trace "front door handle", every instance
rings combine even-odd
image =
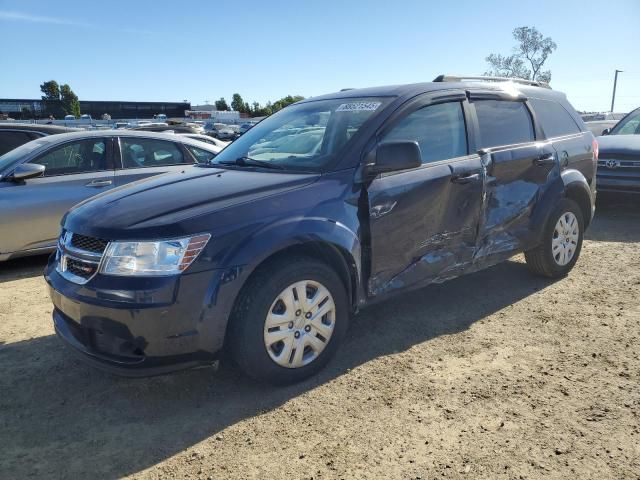
[[[475,182],[479,181],[481,177],[479,173],[472,174],[468,173],[463,173],[459,174],[451,176],[451,182],[459,184],[466,184]]]
[[[85,185],[85,186],[92,187],[102,187],[112,185],[112,180],[93,180]]]
[[[555,163],[555,158],[554,154],[544,154],[534,159],[533,163],[537,166],[545,166],[554,165]]]

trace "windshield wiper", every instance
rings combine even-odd
[[[274,163],[270,161],[266,161],[255,159],[245,156],[239,157],[234,161],[224,161],[214,162],[214,164],[226,165],[241,166],[254,166],[266,168],[271,169],[277,169],[281,170],[285,168],[280,165]]]

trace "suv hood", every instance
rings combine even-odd
[[[615,155],[636,156],[640,158],[640,135],[609,135],[597,137],[599,148],[599,153],[601,154],[605,153],[609,155]]]
[[[137,233],[142,240],[150,234],[166,238],[195,232],[185,232],[179,222],[199,216],[213,213],[238,204],[250,202],[309,184],[319,178],[320,174],[291,174],[246,170],[190,167],[179,173],[169,173],[132,183],[94,197],[73,207],[63,218],[62,223],[65,228],[75,232],[106,239],[121,239],[134,238]]]

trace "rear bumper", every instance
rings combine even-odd
[[[53,255],[45,271],[45,278],[54,307],[53,322],[57,336],[89,364],[115,374],[134,377],[154,375],[214,362],[222,345],[232,301],[219,300],[221,271],[213,270],[174,277],[144,278],[111,277],[98,275],[83,285],[73,284],[55,271],[55,260]]]

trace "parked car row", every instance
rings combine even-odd
[[[213,123],[205,124],[205,133],[219,139],[232,141],[238,138],[249,130],[255,125],[251,122],[247,122],[240,125],[217,123]]]
[[[631,194],[640,195],[640,107],[628,114],[609,131],[604,131],[605,135],[598,138],[600,149],[597,180],[598,184],[598,190],[602,192]]]
[[[582,114],[581,117],[591,132],[596,136],[602,135],[607,131],[614,127],[625,115],[624,113],[606,112],[599,112],[595,113],[590,113]]]
[[[85,131],[47,136],[22,145],[0,157],[0,230],[3,234],[0,238],[0,261],[21,256],[45,253],[55,249],[60,227],[60,221],[65,212],[74,205],[93,196],[137,180],[167,172],[180,172],[190,165],[209,162],[222,148],[195,140],[186,135],[171,135],[129,130],[111,130],[107,131]]]

